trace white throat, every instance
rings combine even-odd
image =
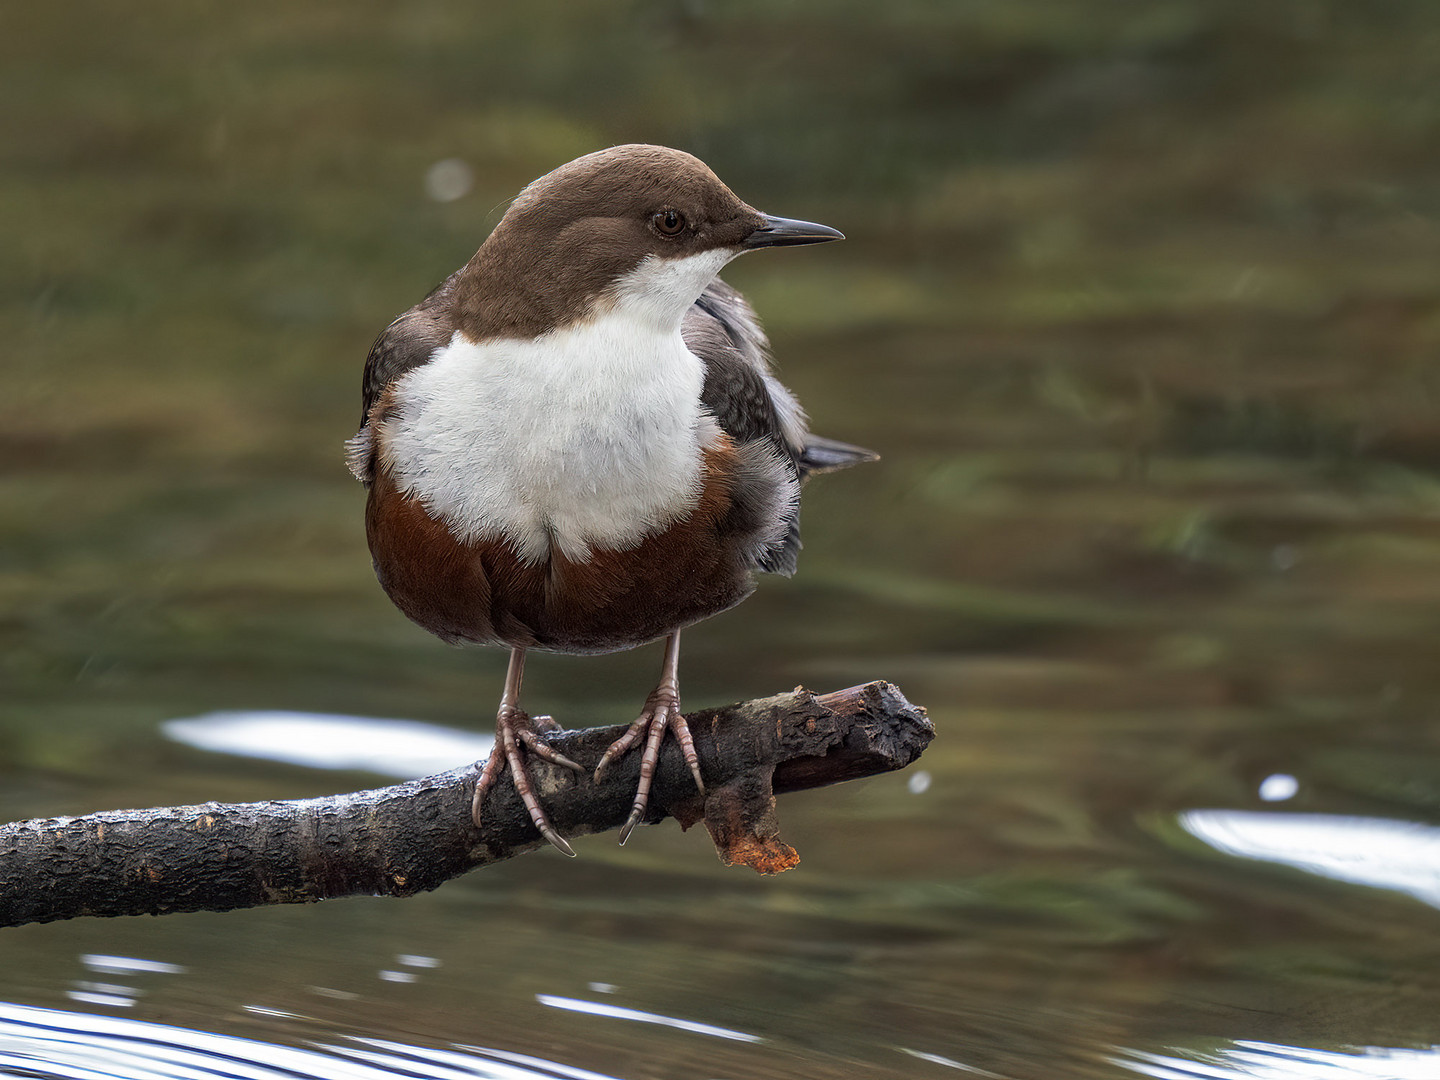
[[[684,345],[679,326],[685,312],[733,253],[718,251],[676,260],[648,259],[618,283],[590,319],[532,339],[498,339],[475,343],[457,332],[429,361],[395,381],[395,411],[378,432],[381,458],[402,490],[414,495],[463,542],[506,540],[527,563],[540,562],[556,547],[569,560],[584,561],[594,549],[625,550],[687,515],[700,495],[704,449],[719,431],[700,403],[705,367]]]

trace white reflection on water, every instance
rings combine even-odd
[[[754,1043],[763,1042],[762,1037],[716,1026],[673,1018],[658,1014],[602,1003],[549,995],[536,995],[537,1001],[551,1007],[605,1017],[655,1024],[693,1033],[708,1035],[731,1040]]]
[[[1127,1050],[1127,1057],[1113,1060],[1141,1074],[1163,1080],[1436,1080],[1440,1075],[1440,1054],[1435,1049],[1415,1050],[1367,1047],[1350,1054],[1250,1041],[1237,1041],[1233,1047],[1208,1056],[1205,1060],[1194,1060]]]
[[[345,1080],[391,1080],[421,1076],[436,1080],[609,1080],[613,1078],[532,1057],[470,1046],[435,1049],[379,1040],[354,1038],[341,1045],[312,1044],[314,1050],[117,1017],[69,1012],[0,1002],[0,1074],[25,1076],[38,1080]]]
[[[135,996],[102,993],[80,989],[66,991],[66,996],[71,1000],[81,1004],[92,1004],[104,1007],[119,1008],[128,1008],[133,1006],[136,1000]]]
[[[182,974],[187,970],[181,965],[147,959],[104,954],[81,954],[79,962],[90,971],[116,977],[129,975]],[[139,988],[116,982],[103,982],[91,980],[74,980],[71,988],[66,991],[66,997],[77,1003],[112,1008],[128,1008],[133,1006],[142,992]]]
[[[1268,802],[1285,801],[1292,798],[1298,793],[1299,787],[1298,780],[1293,775],[1278,773],[1266,777],[1259,786],[1258,791],[1259,798]]]
[[[421,777],[466,765],[489,756],[494,737],[409,720],[279,711],[218,711],[191,718],[164,721],[162,730],[172,740],[203,750],[259,758],[324,769],[368,771],[404,779]]]
[[[152,973],[157,974],[183,974],[187,970],[184,966],[165,962],[138,958],[99,954],[82,954],[79,958],[81,964],[92,971],[116,974]]]
[[[427,169],[424,179],[425,192],[432,200],[443,203],[456,201],[470,192],[474,183],[474,174],[470,165],[461,158],[448,158],[436,162]]]
[[[902,1047],[898,1047],[901,1052],[912,1057],[931,1063],[959,1070],[963,1072],[997,1080],[1009,1080],[1001,1074],[995,1073],[975,1066],[971,1066],[944,1056]]]
[[[1249,858],[1278,862],[1331,878],[1405,892],[1433,906],[1440,907],[1440,829],[1404,821],[1331,815],[1272,813],[1254,811],[1196,810],[1180,814],[1179,822],[1188,832],[1223,852]]]

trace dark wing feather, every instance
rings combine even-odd
[[[752,309],[738,291],[716,278],[689,311],[682,330],[688,348],[703,361],[706,370],[701,399],[726,434],[740,447],[766,448],[797,483],[813,472],[828,471],[877,458],[871,451],[811,435],[797,401],[771,372],[768,342]],[[788,575],[795,571],[800,546],[798,501],[788,508],[783,537],[757,556],[756,565],[760,570]],[[758,474],[753,482],[763,484],[764,478]]]
[[[764,439],[798,466],[807,434],[803,414],[794,398],[772,375],[768,353],[769,344],[752,310],[741,294],[717,278],[710,284],[687,315],[682,331],[687,345],[707,366],[701,400],[737,445]]]
[[[420,303],[395,319],[377,338],[368,354],[362,381],[362,413],[358,433],[346,442],[346,461],[353,474],[368,485],[374,478],[374,443],[371,426],[374,409],[387,388],[404,373],[429,361],[437,349],[449,341],[452,335],[452,328],[442,316],[443,306],[439,303],[451,283],[447,280]]]

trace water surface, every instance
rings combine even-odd
[[[388,763],[315,726],[306,758],[180,738],[171,722],[237,711],[404,720],[393,757],[417,761],[437,743],[470,753],[491,725],[504,657],[446,648],[403,621],[372,581],[360,523],[363,495],[339,459],[357,418],[359,370],[372,335],[469,255],[518,186],[569,157],[618,141],[663,141],[698,152],[757,206],[842,227],[847,244],[749,256],[726,275],[754,299],[818,431],[878,448],[884,461],[810,486],[801,573],[687,634],[682,686],[692,705],[889,678],[930,709],[939,736],[909,772],[783,799],[779,816],[803,863],[775,880],[719,866],[704,837],[665,826],[577,842],[577,861],[540,851],[410,900],[355,899],[302,908],[64,923],[0,933],[0,1073],[25,1076],[951,1077],[1415,1077],[1440,1075],[1440,664],[1440,400],[1434,11],[1427,5],[1156,3],[637,4],[620,11],[551,0],[500,14],[442,0],[408,6],[153,4],[142,19],[96,4],[39,5],[9,13],[0,66],[0,330],[0,812],[8,819],[123,807],[301,797],[374,785]],[[657,647],[605,659],[533,658],[527,703],[573,726],[633,719],[661,660]]]

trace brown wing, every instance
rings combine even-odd
[[[377,337],[368,354],[362,381],[362,413],[358,433],[346,442],[346,462],[352,473],[368,486],[374,479],[374,443],[371,425],[373,410],[387,388],[404,373],[429,361],[437,350],[450,340],[454,330],[441,314],[443,307],[440,303],[451,283],[448,279],[420,303],[399,316]]]
[[[682,329],[687,346],[706,365],[701,400],[730,438],[741,448],[768,447],[797,482],[815,472],[830,471],[878,458],[876,454],[862,448],[812,435],[807,429],[804,414],[794,396],[772,375],[768,341],[753,310],[739,292],[717,278],[710,284],[687,315]],[[798,502],[789,510],[784,538],[757,557],[758,569],[788,576],[795,571],[800,546]],[[765,483],[763,470],[753,481],[758,484]]]

